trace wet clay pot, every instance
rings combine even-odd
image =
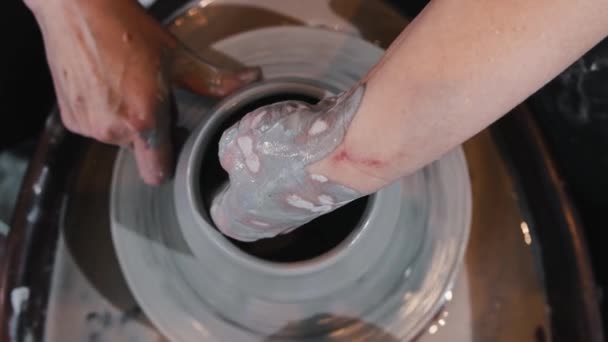
[[[262,65],[265,80],[241,90],[211,108],[205,101],[185,93],[176,94],[180,112],[188,117],[191,133],[180,153],[174,181],[159,188],[146,187],[137,177],[135,162],[128,153],[120,152],[115,165],[111,203],[113,236],[120,262],[130,286],[147,315],[171,339],[177,341],[201,340],[236,341],[263,340],[270,337],[301,340],[330,338],[347,341],[364,337],[373,340],[406,340],[415,336],[438,310],[459,266],[465,249],[470,225],[471,197],[467,167],[462,151],[457,149],[413,175],[404,178],[377,192],[316,220],[288,235],[251,243],[241,243],[228,239],[216,229],[209,215],[210,199],[227,177],[219,165],[217,144],[222,131],[243,115],[259,106],[288,99],[296,99],[311,102],[348,89],[372,67],[383,53],[381,49],[358,38],[340,33],[302,27],[282,27],[256,30],[230,37],[215,44],[214,48],[246,65]]]

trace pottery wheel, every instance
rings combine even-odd
[[[199,192],[204,190],[205,180],[189,181],[205,174],[206,165],[196,158],[196,144],[218,144],[204,131],[213,128],[214,114],[243,104],[249,94],[262,87],[307,85],[326,91],[322,96],[348,89],[376,63],[383,53],[381,49],[354,36],[307,27],[278,27],[252,31],[230,37],[215,44],[213,48],[247,65],[261,65],[267,82],[235,94],[212,109],[209,102],[183,92],[176,94],[179,109],[188,119],[182,122],[193,132],[184,147],[174,180],[159,187],[148,187],[139,180],[135,162],[129,152],[120,151],[115,163],[110,207],[113,239],[121,266],[130,287],[147,316],[171,341],[254,341],[277,340],[304,341],[341,340],[402,341],[415,337],[441,306],[462,261],[468,236],[471,214],[471,195],[467,167],[462,150],[458,148],[420,171],[397,182],[369,198],[355,229],[337,246],[309,260],[293,263],[264,260],[242,251],[215,230],[202,227],[210,224]],[[346,219],[335,224],[348,224]]]

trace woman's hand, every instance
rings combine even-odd
[[[229,173],[230,181],[226,188],[215,197],[211,208],[212,218],[222,232],[239,240],[250,241],[286,233],[365,194],[361,190],[348,187],[314,167],[316,163],[331,155],[342,143],[349,125],[361,102],[365,86],[358,86],[349,92],[325,99],[316,105],[295,101],[287,101],[262,107],[248,114],[239,122],[224,132],[220,141],[219,154],[222,167]]]
[[[131,147],[134,151],[141,176],[148,184],[160,184],[168,174],[171,162],[171,142],[169,138],[170,108],[170,86],[173,81],[200,94],[211,96],[223,96],[238,88],[259,78],[259,70],[249,68],[231,72],[221,70],[199,59],[183,46],[157,22],[134,0],[25,0],[35,15],[42,31],[48,60],[63,121],[69,130],[107,143]]]

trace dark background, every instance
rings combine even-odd
[[[604,195],[608,189],[608,42],[605,40],[527,101],[535,118],[540,125],[557,165],[565,180],[564,187],[572,197],[582,218],[598,285],[600,289],[602,309],[605,313],[606,302],[604,292],[608,283],[608,273],[602,262],[606,255],[602,233],[607,227],[608,202]],[[23,146],[32,146],[41,130],[46,116],[54,104],[52,81],[46,64],[42,42],[35,20],[20,0],[8,0],[3,5],[4,20],[0,21],[0,69],[0,150],[10,148],[24,150]],[[395,6],[412,17],[425,5],[426,1],[391,1]],[[26,147],[24,154],[32,151]]]
[[[35,20],[21,0],[9,0],[4,2],[2,7],[3,17],[0,21],[0,134],[0,149],[22,143],[38,134],[46,116],[49,112],[54,100],[52,81],[45,60],[43,44]]]

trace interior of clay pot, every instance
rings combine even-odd
[[[366,216],[366,209],[374,199],[364,197],[348,204],[341,208],[320,217],[289,233],[272,238],[259,240],[254,242],[243,242],[225,237],[241,250],[253,256],[267,261],[283,263],[304,261],[318,257],[330,251],[340,245],[355,229],[359,227]],[[318,102],[317,98],[302,94],[294,93],[281,93],[263,97],[244,104],[226,116],[211,140],[213,142],[201,150],[202,154],[200,178],[200,197],[203,203],[202,207],[205,212],[203,216],[210,221],[209,210],[213,196],[221,185],[228,181],[228,175],[221,167],[218,156],[218,143],[223,131],[253,110],[262,106],[288,100],[298,100],[313,104]],[[214,226],[213,222],[208,222]]]

